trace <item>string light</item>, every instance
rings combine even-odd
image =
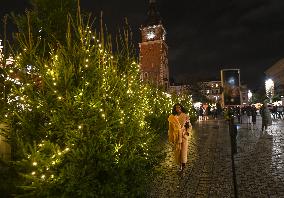
[[[20,94],[16,91],[9,95],[9,101],[16,104],[23,109],[32,111],[42,112],[44,116],[44,131],[47,135],[43,134],[41,142],[36,146],[37,151],[27,156],[29,163],[35,171],[30,173],[37,179],[48,179],[57,177],[56,169],[60,163],[64,162],[64,156],[74,154],[70,150],[76,149],[70,140],[61,143],[59,147],[56,143],[52,144],[47,140],[52,137],[61,125],[66,123],[58,123],[63,120],[61,116],[72,116],[72,114],[68,115],[61,114],[61,109],[65,107],[61,100],[65,101],[68,107],[64,110],[69,110],[69,104],[74,105],[74,109],[70,108],[72,113],[75,112],[76,120],[72,123],[70,131],[76,131],[79,135],[90,129],[89,123],[85,122],[87,116],[85,114],[80,118],[76,113],[79,111],[85,113],[85,103],[94,113],[94,118],[104,118],[99,120],[100,124],[107,126],[111,126],[106,118],[113,116],[114,121],[119,124],[123,132],[125,128],[124,124],[132,122],[135,123],[135,130],[142,135],[150,135],[149,124],[146,120],[147,116],[157,113],[156,107],[160,109],[161,114],[170,112],[171,107],[176,100],[175,98],[144,84],[137,80],[139,76],[139,65],[134,61],[130,60],[122,65],[118,64],[120,57],[114,57],[104,44],[99,41],[90,47],[90,38],[95,39],[91,34],[89,29],[84,33],[86,38],[83,42],[83,55],[78,58],[80,65],[76,65],[78,69],[76,80],[78,80],[78,85],[74,86],[71,81],[72,90],[69,90],[69,81],[74,79],[73,73],[69,75],[67,70],[62,73],[64,67],[69,66],[61,54],[54,50],[50,52],[52,60],[46,61],[42,70],[37,70],[37,64],[31,64],[21,67],[27,70],[27,74],[37,75],[42,80],[44,88],[37,91],[34,85],[35,81],[24,84],[24,78],[11,77],[18,71],[11,69],[7,81],[12,81],[20,87]],[[123,144],[117,143],[111,147],[116,154],[114,159],[116,163],[120,163],[120,157],[123,156]],[[145,142],[141,144],[142,149],[141,156],[149,159],[148,144]],[[45,151],[54,145],[54,150],[46,157]],[[37,94],[29,95],[29,90],[35,90]],[[43,98],[45,92],[51,94],[51,97]],[[125,67],[128,72],[121,72],[121,66]],[[5,118],[13,115],[13,110],[10,114],[5,114]],[[51,104],[53,109],[46,111],[47,106],[49,109]],[[93,127],[97,124],[94,120],[91,127]],[[21,56],[17,56],[20,65]],[[19,108],[14,112],[19,113]],[[74,66],[70,65],[70,69]],[[42,160],[46,160],[44,164]],[[59,109],[56,108],[60,105]]]

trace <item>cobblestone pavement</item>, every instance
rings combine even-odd
[[[154,182],[153,188],[150,193],[149,197],[165,198],[169,197],[173,198],[178,197],[234,197],[234,193],[232,175],[231,150],[230,141],[227,123],[221,120],[211,120],[207,121],[203,121],[198,123],[194,126],[189,138],[189,148],[188,161],[185,169],[182,173],[178,171],[178,167],[175,165],[172,151],[170,146],[167,147],[168,153],[166,160],[162,165],[162,167],[164,174],[157,178]]]
[[[179,172],[177,167],[174,162],[173,154],[169,145],[167,146],[168,152],[166,160],[162,165],[164,174],[154,180],[153,190],[150,190],[149,197],[162,198],[170,197],[172,198],[181,197],[234,197],[233,178],[230,141],[227,123],[221,120],[210,120],[197,123],[194,127],[189,139],[189,150],[188,161],[186,169],[183,173]],[[238,131],[237,142],[237,152],[234,156],[237,186],[237,193],[239,198],[255,197],[259,198],[266,197],[284,198],[284,120],[273,120],[273,123],[266,132],[261,132],[261,119],[258,115],[256,125],[248,125],[247,123],[237,124]]]
[[[284,197],[284,125],[284,120],[273,120],[272,126],[270,126],[266,132],[261,132],[261,119],[259,115],[257,119],[257,124],[253,126],[246,123],[240,124],[238,126],[238,131],[237,142],[238,152],[235,156],[235,162],[238,187],[238,193],[239,197],[276,197],[274,198]]]

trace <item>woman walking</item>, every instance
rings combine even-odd
[[[175,104],[173,107],[172,113],[169,117],[168,119],[169,123],[169,129],[168,134],[169,138],[169,142],[173,144],[175,156],[175,160],[176,162],[179,166],[181,171],[184,170],[186,162],[187,162],[188,144],[188,140],[189,132],[192,128],[189,118],[189,116],[185,114],[185,110],[183,106],[179,104]]]

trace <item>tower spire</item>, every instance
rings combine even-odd
[[[139,62],[141,71],[141,78],[144,82],[148,83],[168,91],[169,83],[169,79],[168,56],[168,48],[165,40],[165,36],[166,32],[163,26],[161,18],[157,8],[157,0],[149,0],[147,18],[140,29],[141,31],[141,41],[143,41],[139,44],[140,52],[140,58]]]
[[[147,14],[147,18],[144,24],[144,26],[149,26],[161,24],[161,19],[160,14],[157,8],[156,1],[157,0],[149,0],[149,6]]]

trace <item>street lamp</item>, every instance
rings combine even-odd
[[[252,97],[252,93],[251,90],[248,90],[248,102],[251,102]]]
[[[272,98],[274,95],[274,83],[272,79],[267,79],[265,82],[266,96],[269,98],[270,102],[271,104],[272,102]]]

